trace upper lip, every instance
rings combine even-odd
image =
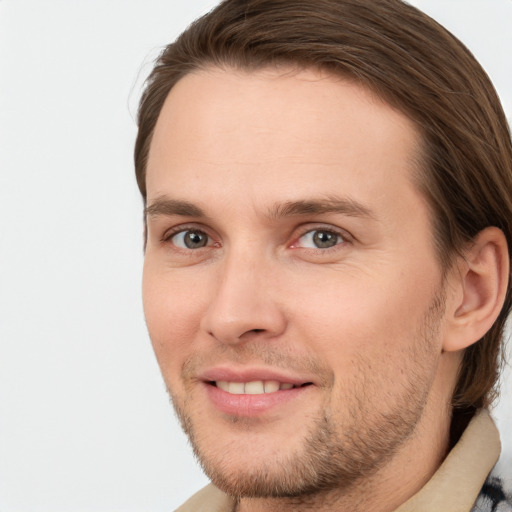
[[[280,369],[276,369],[263,367],[259,368],[255,367],[236,367],[231,365],[229,366],[218,366],[210,368],[199,374],[198,378],[203,381],[208,382],[224,381],[233,382],[275,381],[283,383],[290,383],[297,386],[307,383],[314,383],[313,379],[309,376],[303,375],[299,375]]]

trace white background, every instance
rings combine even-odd
[[[135,133],[135,112],[141,84],[161,46],[173,40],[190,21],[213,5],[214,1],[157,0],[0,0],[0,512],[146,511],[170,511],[207,481],[195,464],[171,410],[145,329],[140,296],[140,278],[142,261],[141,204],[133,175],[132,150]],[[447,26],[473,50],[493,79],[511,119],[512,105],[512,0],[419,0],[414,2]],[[497,414],[506,446],[507,466],[512,467],[512,383],[510,379]]]

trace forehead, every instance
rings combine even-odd
[[[150,148],[147,171],[148,205],[152,198],[171,193],[193,195],[211,205],[220,197],[215,189],[220,183],[224,193],[234,192],[267,202],[301,199],[304,194],[319,195],[331,193],[367,196],[369,202],[390,194],[400,195],[412,188],[412,171],[420,140],[416,127],[407,117],[379,99],[367,89],[348,80],[319,70],[266,69],[250,72],[212,68],[189,74],[179,81],[171,91],[160,114]]]

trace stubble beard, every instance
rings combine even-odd
[[[229,453],[220,453],[202,445],[202,441],[191,415],[186,399],[182,401],[169,391],[174,408],[197,458],[207,475],[216,486],[235,498],[294,498],[301,499],[332,491],[348,492],[367,480],[390,461],[400,448],[413,434],[421,418],[426,405],[437,365],[433,341],[438,333],[439,320],[444,312],[444,296],[436,295],[408,355],[408,366],[404,368],[408,376],[401,393],[393,397],[393,403],[384,410],[379,410],[371,397],[382,383],[373,377],[370,361],[361,354],[354,363],[357,369],[353,374],[364,377],[344,388],[337,400],[344,405],[343,425],[333,410],[326,408],[313,420],[298,449],[294,452],[251,465],[251,447],[247,446],[247,461],[244,471],[230,465]],[[244,419],[232,418],[233,422],[243,424]]]

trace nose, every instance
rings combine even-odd
[[[286,327],[286,320],[284,312],[275,299],[279,296],[278,281],[276,277],[275,265],[261,257],[251,256],[246,253],[239,255],[233,254],[221,263],[221,269],[217,276],[210,303],[201,321],[201,328],[218,341],[227,344],[237,344],[255,337],[262,339],[276,337],[283,333]]]

